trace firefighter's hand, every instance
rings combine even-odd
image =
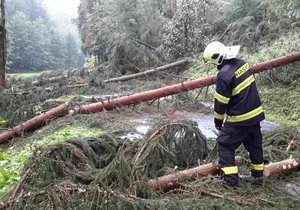
[[[216,129],[220,131],[223,123],[223,121],[215,118],[214,120],[215,126]]]

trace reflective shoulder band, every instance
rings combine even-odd
[[[233,96],[237,95],[243,90],[250,86],[255,80],[254,76],[252,75],[250,76],[242,82],[236,87],[232,90],[232,94]]]
[[[232,166],[228,167],[224,167],[220,169],[224,172],[225,175],[235,174],[238,174],[238,167],[236,166]]]
[[[264,164],[251,164],[250,166],[252,170],[259,171],[265,170],[264,169]]]

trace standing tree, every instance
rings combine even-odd
[[[70,33],[66,36],[65,49],[65,54],[66,58],[65,62],[65,66],[69,68],[71,67],[75,67],[78,61],[79,55],[78,51],[76,46],[77,46],[76,42],[72,34]]]
[[[6,60],[5,56],[6,56],[5,50],[6,42],[6,38],[5,21],[5,10],[4,3],[5,5],[5,0],[0,0],[0,14],[1,12],[0,19],[0,86],[5,86],[5,68]]]

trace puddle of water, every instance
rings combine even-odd
[[[143,134],[148,133],[146,132],[150,129],[150,125],[141,125],[143,126],[138,126],[136,127],[136,131],[141,134]]]
[[[119,137],[124,140],[135,141],[139,139],[141,139],[145,136],[143,134],[135,133],[129,133],[127,134]]]
[[[198,126],[202,133],[208,138],[216,138],[216,134],[212,131],[218,131],[215,129],[214,120],[214,115],[212,114],[202,114],[196,113],[191,119],[197,122],[198,124]],[[264,121],[261,122],[261,129],[264,130],[270,130],[274,129],[279,126],[278,124],[264,120]]]
[[[214,124],[214,118],[213,114],[194,113],[184,112],[175,112],[176,116],[182,119],[189,119],[194,121],[198,123],[198,126],[202,133],[208,138],[216,138],[216,130]],[[131,138],[137,137],[141,138],[150,128],[152,124],[150,120],[156,116],[149,116],[147,117],[146,117],[130,119],[130,122],[132,122],[136,124],[135,131],[136,129],[136,137],[135,135],[129,134]],[[270,130],[274,129],[280,125],[265,120],[261,122],[261,126],[262,130]]]

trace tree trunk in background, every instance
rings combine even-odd
[[[5,20],[5,8],[4,3],[5,5],[5,0],[0,0],[0,14],[1,12],[0,19],[0,86],[4,87],[5,85],[5,74],[6,56],[6,37]]]
[[[178,66],[184,64],[188,63],[188,60],[186,59],[182,60],[180,60],[176,62],[164,65],[159,67],[144,71],[134,74],[122,76],[123,77],[118,77],[110,79],[104,80],[105,83],[109,83],[121,81],[127,81],[131,79],[134,79],[139,77],[144,76],[161,71],[167,70]]]

